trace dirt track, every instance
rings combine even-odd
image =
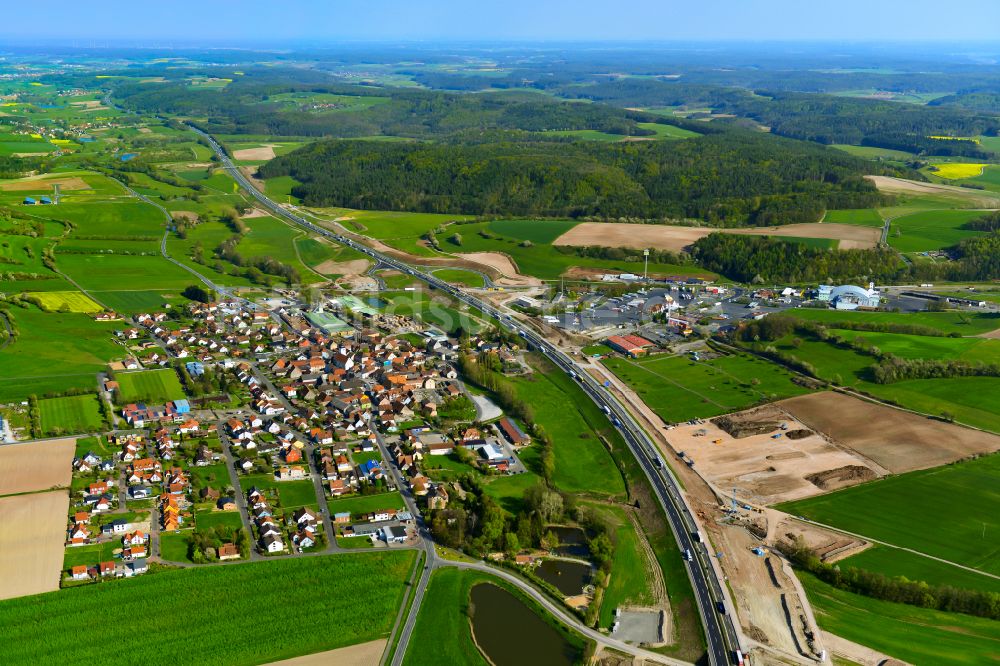
[[[826,223],[784,225],[777,227],[760,227],[737,229],[726,229],[665,225],[585,222],[577,225],[555,240],[553,245],[622,247],[636,249],[650,248],[680,252],[701,238],[715,232],[749,235],[764,235],[839,240],[841,249],[869,248],[879,243],[881,229],[846,224]]]
[[[337,649],[270,663],[266,666],[326,666],[335,664],[339,666],[377,666],[388,642],[384,639],[380,639]]]
[[[789,399],[776,404],[810,428],[823,432],[839,445],[855,451],[865,459],[871,461],[893,473],[897,473],[939,466],[972,455],[1000,450],[1000,436],[995,435],[923,417],[835,392],[822,392]]]
[[[0,599],[4,599],[41,593],[58,589],[59,578],[64,556],[65,522],[69,506],[68,491],[60,491],[13,496],[0,498]]]
[[[68,487],[71,481],[72,465],[76,440],[71,438],[51,441],[31,442],[0,446],[0,495],[4,495],[52,489],[58,487]]]

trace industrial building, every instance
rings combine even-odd
[[[654,346],[652,342],[636,335],[628,335],[624,336],[612,336],[607,339],[607,344],[617,351],[632,357],[635,357],[646,354],[648,348]]]
[[[835,287],[828,285],[819,285],[817,295],[818,300],[830,303],[832,307],[841,310],[852,310],[860,308],[873,309],[878,308],[880,301],[880,293],[874,289],[874,284],[870,283],[868,289],[853,285],[843,285]]]

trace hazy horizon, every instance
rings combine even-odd
[[[45,18],[39,18],[37,6],[20,4],[6,7],[4,26],[0,28],[0,45],[58,44],[87,46],[99,41],[114,45],[162,45],[259,47],[304,44],[312,46],[394,42],[485,43],[493,42],[560,43],[598,42],[757,43],[917,44],[930,42],[972,46],[999,43],[996,26],[1000,24],[1000,3],[984,0],[967,0],[951,3],[964,20],[942,21],[939,0],[842,0],[831,7],[791,0],[732,0],[694,6],[671,0],[636,0],[623,8],[592,0],[512,0],[482,3],[471,7],[455,0],[431,0],[417,4],[398,0],[347,0],[336,4],[311,0],[279,4],[257,0],[209,3],[180,0],[168,5],[138,7],[122,0],[109,0],[98,6],[55,0],[45,3]]]

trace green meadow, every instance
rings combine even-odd
[[[927,470],[905,473],[815,497],[779,505],[780,510],[895,545],[908,548],[989,573],[1000,574],[1000,517],[995,510],[1000,498],[1000,455],[989,456]]]
[[[746,355],[727,355],[703,361],[695,361],[688,357],[659,355],[637,360],[614,356],[606,357],[602,362],[640,395],[644,401],[667,423],[681,422],[694,418],[705,418],[743,409],[760,403],[805,394],[808,390],[791,381],[791,375],[783,369],[768,362]]]
[[[46,433],[73,433],[92,432],[102,429],[104,422],[96,394],[86,394],[84,395],[45,399],[39,400],[38,405],[42,431]]]
[[[0,400],[23,399],[33,393],[39,396],[49,392],[59,392],[71,388],[96,388],[96,373],[103,370],[109,360],[124,356],[124,349],[113,341],[112,331],[120,327],[120,322],[97,323],[88,315],[72,313],[44,313],[34,307],[16,308],[7,311],[20,332],[16,339],[0,351]]]
[[[149,401],[153,403],[161,403],[173,400],[184,399],[185,395],[176,373],[173,369],[159,369],[116,373],[115,378],[119,383],[118,402],[123,403],[142,401]]]
[[[967,231],[960,228],[964,223],[983,215],[982,211],[958,210],[936,210],[915,213],[893,219],[888,236],[888,241],[891,246],[901,252],[923,252],[941,249],[955,245],[963,239],[981,235],[981,232]]]
[[[871,599],[836,589],[807,574],[799,574],[820,627],[824,630],[914,664],[933,664],[943,666],[976,666],[994,661],[994,656],[1000,652],[1000,634],[997,630],[995,621]]]

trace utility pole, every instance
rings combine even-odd
[[[648,265],[649,249],[643,249],[644,263],[644,273],[643,278],[644,282],[648,282]]]

